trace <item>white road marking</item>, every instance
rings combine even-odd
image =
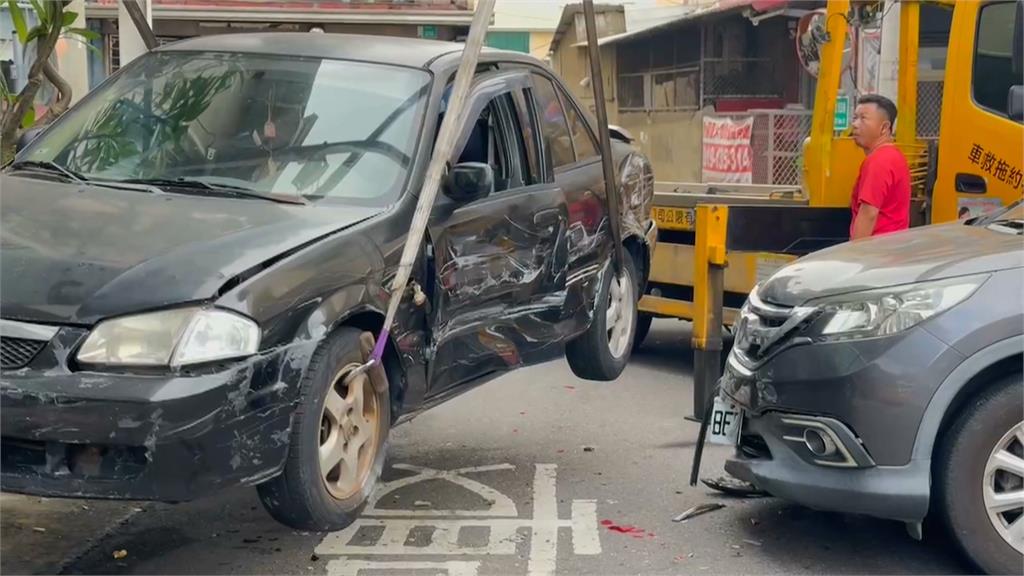
[[[436,573],[463,576],[475,575],[480,562],[455,562],[351,560],[351,556],[513,556],[520,541],[519,529],[531,530],[528,570],[529,576],[547,576],[556,573],[559,528],[569,528],[572,534],[573,552],[578,555],[596,555],[601,553],[595,500],[572,500],[570,519],[559,519],[556,485],[557,466],[553,464],[536,464],[533,488],[533,518],[520,518],[511,498],[489,486],[467,478],[463,474],[516,469],[508,464],[446,470],[399,464],[395,468],[417,472],[412,476],[383,484],[372,498],[364,514],[345,530],[328,534],[315,550],[318,555],[339,557],[328,563],[328,574],[342,576],[357,576],[358,570],[442,570]],[[375,505],[393,491],[421,482],[440,479],[461,486],[495,503],[487,510],[461,510],[379,509]],[[459,541],[464,529],[486,534],[486,541],[478,545],[460,545]]]
[[[533,502],[535,519],[544,519],[533,526],[530,555],[528,565],[528,573],[532,576],[544,576],[553,574],[556,568],[558,525],[544,520],[553,518],[557,524],[558,513],[555,482],[556,466],[551,464],[537,464],[535,473]]]
[[[346,529],[328,534],[314,552],[320,555],[344,554],[349,555],[506,555],[514,554],[517,540],[516,531],[525,521],[517,519],[464,519],[450,520],[392,519],[360,518]],[[481,527],[490,529],[487,545],[479,546],[461,546],[457,543],[459,531],[469,527]],[[418,527],[434,527],[429,544],[423,546],[406,545],[410,533]],[[383,527],[383,531],[372,544],[360,545],[351,543],[357,532],[368,527]]]
[[[363,514],[365,516],[461,516],[514,517],[518,516],[517,508],[511,498],[492,488],[469,478],[464,478],[463,474],[515,469],[514,465],[506,464],[474,467],[451,470],[440,470],[405,464],[396,464],[393,468],[416,472],[415,475],[381,484],[371,497]],[[488,510],[433,510],[411,509],[383,509],[377,508],[378,503],[391,493],[406,486],[431,479],[445,480],[474,492],[486,501],[493,502]]]
[[[428,570],[436,570],[430,576],[478,576],[480,561],[413,562],[390,562],[341,559],[329,562],[327,566],[327,572],[329,576],[357,576],[361,570],[387,570],[391,572],[404,570],[417,572],[417,576],[424,576],[421,571]]]

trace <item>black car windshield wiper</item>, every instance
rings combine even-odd
[[[990,223],[985,227],[990,230],[1015,235],[1024,235],[1024,220],[1020,219],[999,219]]]
[[[199,190],[236,197],[258,199],[287,204],[304,205],[309,204],[303,197],[289,195],[259,192],[245,187],[221,183],[213,184],[202,180],[189,178],[133,178],[119,181],[125,183],[142,184],[165,188],[171,188],[189,190]]]
[[[88,182],[90,180],[80,173],[60,165],[52,161],[39,161],[25,160],[12,163],[8,168],[13,170],[22,169],[34,169],[59,174],[71,181],[78,183]]]
[[[967,225],[972,226],[984,227],[1000,219],[1014,209],[1021,205],[1024,200],[1016,200],[1007,206],[991,212],[970,219],[965,222]]]

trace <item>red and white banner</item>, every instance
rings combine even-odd
[[[751,184],[753,172],[751,138],[754,117],[750,116],[740,118],[703,116],[703,146],[702,179],[703,183],[728,183]]]

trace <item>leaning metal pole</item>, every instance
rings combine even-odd
[[[597,128],[601,150],[608,215],[613,243],[612,261],[614,274],[621,275],[624,261],[620,219],[621,204],[619,200],[612,155],[608,121],[604,91],[604,83],[596,27],[596,20],[593,0],[583,0],[591,75],[591,81],[595,102],[595,111],[597,118]]]
[[[154,50],[158,45],[158,41],[156,36],[147,20],[143,11],[136,0],[122,0],[125,8],[134,24],[147,50]]]
[[[381,360],[389,334],[407,285],[416,258],[422,243],[428,220],[458,136],[457,130],[463,124],[468,111],[465,104],[492,14],[495,0],[479,0],[465,45],[462,59],[456,74],[446,113],[443,119],[432,157],[426,175],[395,277],[390,288],[390,298],[384,322],[368,362],[350,375],[360,373]]]

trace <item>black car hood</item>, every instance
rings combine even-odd
[[[911,283],[994,271],[1024,266],[1024,252],[1021,236],[999,232],[982,227],[967,226],[959,222],[916,229],[843,244],[808,255],[780,270],[758,288],[758,296],[764,301],[786,306],[801,305],[812,299]]]
[[[384,209],[333,205],[285,205],[261,200],[168,194],[61,183],[4,175],[0,177],[0,311],[4,318],[47,323],[90,325],[103,318],[211,298],[232,278],[315,240],[374,216]]]

